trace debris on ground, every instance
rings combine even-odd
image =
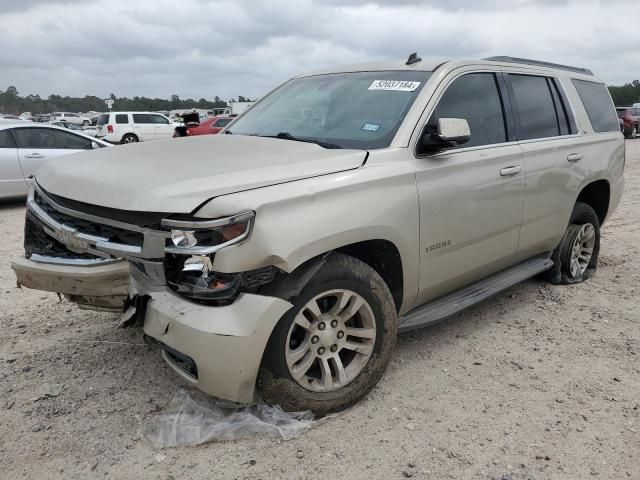
[[[145,417],[141,422],[140,435],[147,445],[155,449],[171,447],[194,446],[213,441],[235,440],[260,435],[280,436],[283,440],[290,440],[298,437],[312,426],[314,418],[312,412],[284,412],[280,407],[259,403],[253,406],[234,409],[216,403],[209,397],[197,391],[191,392],[179,390],[165,411]]]
[[[52,397],[56,397],[60,395],[64,387],[64,383],[60,384],[52,384],[46,383],[42,384],[38,390],[38,395],[31,400],[36,401],[46,399]]]

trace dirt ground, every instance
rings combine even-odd
[[[440,325],[400,336],[391,366],[380,384],[365,400],[345,413],[320,424],[297,439],[287,442],[265,437],[153,452],[138,437],[139,418],[163,409],[184,382],[164,364],[157,350],[143,344],[139,329],[116,330],[117,315],[82,311],[54,295],[16,288],[9,261],[20,254],[24,208],[18,203],[0,205],[0,379],[0,478],[57,479],[120,478],[143,479],[307,479],[321,478],[377,479],[412,478],[429,479],[640,479],[640,255],[640,142],[627,141],[627,188],[621,206],[604,228],[599,271],[589,282],[571,287],[554,287],[536,280],[526,282]],[[65,383],[59,397],[32,401],[42,383]]]

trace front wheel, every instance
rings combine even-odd
[[[574,207],[569,224],[560,244],[555,251],[552,258],[555,264],[547,277],[553,284],[570,284],[579,283],[587,279],[596,271],[597,267],[600,245],[600,223],[598,217],[593,208],[579,201]]]
[[[397,317],[393,298],[388,287],[381,277],[368,265],[352,257],[335,253],[299,272],[295,272],[278,287],[276,294],[290,301],[294,306],[281,318],[273,332],[263,358],[258,380],[258,392],[267,403],[278,404],[286,410],[310,410],[319,415],[341,410],[354,404],[366,395],[380,380],[391,358],[397,333]],[[309,280],[309,271],[313,275]]]
[[[83,121],[82,125],[86,127],[90,125],[90,122],[86,120],[84,121]]]

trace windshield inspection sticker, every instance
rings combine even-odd
[[[386,80],[374,80],[368,89],[369,90],[401,91],[409,92],[413,92],[417,89],[421,82],[408,81]]]
[[[362,130],[374,132],[378,131],[380,125],[377,124],[365,123],[362,128]]]

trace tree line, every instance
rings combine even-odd
[[[96,96],[75,97],[63,96],[53,94],[45,98],[35,95],[20,96],[16,86],[10,86],[4,91],[0,91],[0,113],[17,114],[24,112],[39,113],[48,113],[56,111],[85,112],[106,110],[104,99]],[[114,101],[113,110],[140,111],[159,111],[179,109],[198,108],[204,109],[223,108],[227,106],[227,102],[222,100],[217,96],[212,100],[202,98],[198,100],[190,99],[180,99],[178,95],[173,95],[168,99],[140,97],[136,96],[132,98],[117,97],[112,92],[109,97]],[[608,87],[615,104],[619,106],[629,106],[635,103],[640,103],[640,80],[635,80],[624,85]],[[238,101],[251,101],[247,97],[239,96]]]
[[[52,94],[45,98],[35,95],[21,96],[15,86],[10,86],[4,91],[0,91],[0,113],[11,114],[18,114],[24,112],[30,112],[34,115],[38,113],[50,113],[56,111],[83,112],[95,111],[101,112],[106,110],[105,99],[95,96],[73,97]],[[217,95],[212,101],[202,98],[198,100],[190,99],[180,99],[178,95],[173,95],[168,99],[140,97],[136,96],[131,98],[119,97],[112,93],[107,97],[114,101],[113,110],[128,111],[161,111],[179,109],[199,108],[204,109],[223,108],[227,106],[227,102],[222,100]],[[237,101],[251,101],[247,97],[239,96]]]

